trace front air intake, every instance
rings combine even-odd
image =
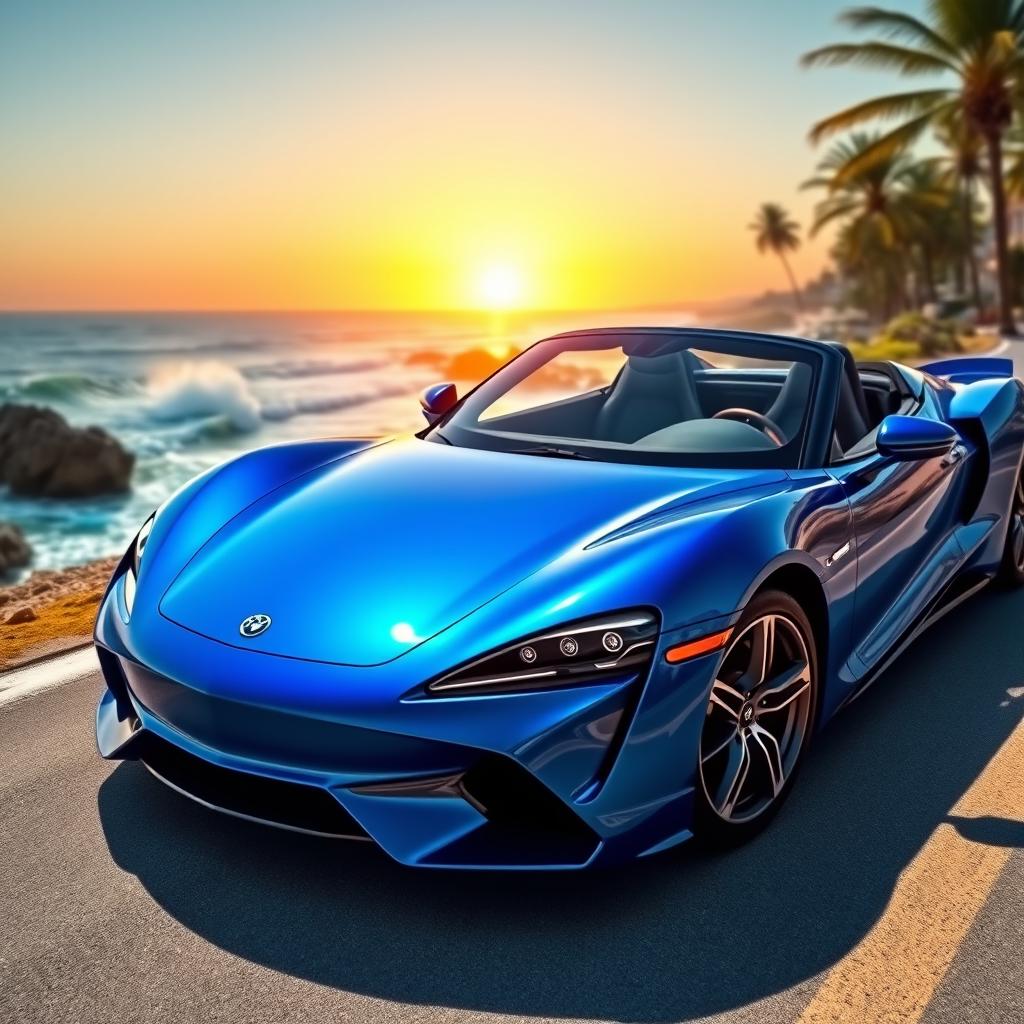
[[[180,792],[214,809],[281,827],[333,837],[366,838],[366,834],[336,799],[320,787],[283,781],[219,766],[191,754],[147,731],[138,737],[132,751],[159,779]]]

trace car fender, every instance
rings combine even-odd
[[[172,579],[214,533],[247,507],[271,491],[306,473],[382,443],[372,439],[327,439],[285,443],[256,449],[210,469],[184,484],[159,507],[147,548],[149,554],[139,580],[140,595],[148,579],[164,581]],[[148,596],[155,603],[159,595],[155,593]]]
[[[729,506],[718,500],[710,511],[692,507],[686,515],[602,543],[571,548],[450,629],[450,637],[430,642],[451,642],[469,657],[484,653],[481,638],[490,646],[515,641],[536,632],[557,628],[568,621],[631,607],[654,607],[660,614],[663,632],[691,635],[702,622],[721,628],[737,620],[749,598],[770,575],[786,565],[798,565],[816,574],[831,601],[852,594],[855,560],[849,556],[828,567],[823,563],[850,539],[850,513],[842,488],[824,472],[789,482],[775,491],[752,499],[747,495],[735,495]]]

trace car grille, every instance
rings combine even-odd
[[[216,765],[193,755],[151,733],[143,733],[138,738],[131,751],[161,780],[188,796],[216,809],[282,827],[333,837],[367,839],[366,833],[331,794],[319,787],[273,779]]]

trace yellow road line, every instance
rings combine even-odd
[[[1008,848],[983,845],[964,839],[951,824],[943,823],[935,830],[918,855],[902,873],[886,910],[863,940],[831,969],[799,1020],[801,1024],[863,1024],[869,1022],[908,1024],[919,1020],[1010,855]],[[1024,814],[1024,723],[1019,725],[951,811],[960,818],[987,815],[1018,819]]]

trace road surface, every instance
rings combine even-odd
[[[615,871],[565,876],[421,873],[401,868],[370,846],[288,834],[214,814],[164,788],[135,763],[104,763],[95,753],[91,718],[102,685],[90,651],[0,677],[0,1022],[324,1021],[447,1022],[486,1017],[652,1022],[711,1018],[737,1022],[919,1020],[926,1022],[1024,1021],[1024,592],[985,591],[924,637],[823,734],[787,807],[764,835],[743,849],[713,859],[684,850]]]

